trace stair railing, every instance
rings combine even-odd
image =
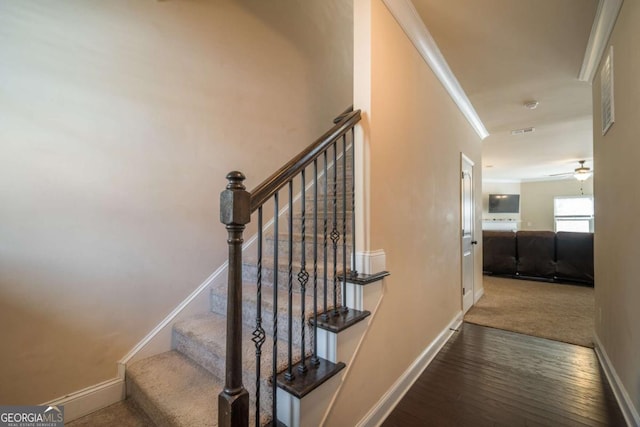
[[[273,202],[273,230],[274,234],[272,332],[273,357],[269,382],[272,396],[270,416],[273,425],[277,425],[277,381],[291,382],[319,364],[317,333],[319,318],[325,320],[346,310],[346,275],[338,273],[338,247],[342,242],[342,271],[355,273],[355,192],[354,179],[347,188],[347,168],[355,169],[355,158],[353,154],[354,128],[360,119],[360,111],[351,107],[337,117],[332,128],[249,193],[243,184],[245,177],[241,172],[234,171],[227,175],[228,184],[220,196],[221,222],[227,226],[229,252],[225,384],[218,400],[220,426],[248,426],[250,418],[250,396],[242,381],[242,315],[243,295],[242,254],[243,232],[253,213],[257,211],[257,251],[256,316],[252,339],[255,346],[256,368],[254,423],[261,426],[261,364],[262,348],[267,339],[262,314],[263,268],[263,208],[266,202]],[[278,329],[279,241],[280,191],[286,188],[288,197],[286,204],[288,225],[286,278],[287,302],[286,368],[281,372],[281,364],[278,360],[278,343],[281,339]],[[300,185],[301,256],[299,260],[300,270],[295,274],[300,288],[301,308],[300,354],[293,355],[293,294],[294,282],[293,259],[294,182],[298,178]],[[312,190],[312,266],[309,275],[306,252],[307,236],[307,193]],[[310,279],[313,291],[313,312],[309,318],[305,310],[306,292]],[[340,164],[342,168],[342,216],[338,219],[338,171]],[[306,324],[310,319],[313,327],[310,353],[307,348]],[[319,185],[324,192],[322,218],[318,213]],[[330,239],[333,252],[330,278],[328,269],[328,239]],[[351,242],[347,242],[347,207],[351,216]],[[351,244],[350,266],[347,263],[347,243]],[[312,169],[312,183],[307,182],[307,169]],[[349,147],[351,151],[350,165],[347,158]],[[294,370],[294,359],[300,360]],[[347,198],[347,191],[351,190],[351,199]],[[324,268],[321,275],[319,269],[319,263]],[[329,292],[334,300],[329,304]],[[342,293],[341,305],[337,298]],[[319,291],[323,293],[319,303]],[[333,289],[328,286],[332,279]],[[319,255],[319,244],[323,250]],[[342,289],[337,286],[340,280]]]

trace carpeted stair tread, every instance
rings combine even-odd
[[[342,203],[343,194],[346,194],[347,202],[347,206],[351,205],[353,197],[352,186],[352,180],[348,179],[347,184],[346,192],[343,191],[342,184],[342,180],[339,176],[337,192],[337,202]],[[333,180],[329,184],[327,193],[323,192],[325,191],[322,183],[319,187],[318,196],[318,203],[319,207],[324,204],[324,200],[327,200],[329,206],[332,206],[333,201],[334,197],[333,188]],[[307,191],[306,198],[307,206],[311,206],[313,202],[313,187],[311,191]]]
[[[175,324],[174,329],[177,350],[186,355],[217,376],[224,376],[224,360],[226,337],[226,318],[218,314],[211,313],[203,315],[198,315]],[[252,341],[253,328],[245,325],[243,329],[243,372],[243,376],[249,377],[251,381],[255,381],[255,347]],[[262,349],[263,356],[261,369],[263,373],[269,373],[271,368],[271,358],[272,352],[271,339],[269,344],[265,344]],[[281,342],[278,348],[278,360],[283,370],[286,366],[287,353],[285,344]],[[294,354],[299,353],[299,349],[294,346],[293,350]]]
[[[70,422],[65,422],[65,427],[111,427],[115,426],[122,427],[151,427],[156,425],[130,398],[111,405],[92,413]]]
[[[145,413],[159,426],[217,426],[217,397],[223,387],[222,382],[209,372],[185,356],[174,350],[136,362],[127,367],[127,395],[132,397]]]
[[[342,227],[342,218],[346,219],[348,229],[350,229],[353,215],[350,207],[343,216],[342,208],[340,207],[336,214],[336,220],[340,228]],[[302,213],[296,210],[293,215],[294,225],[294,230],[297,232],[301,232]],[[307,230],[313,225],[313,209],[309,208],[305,214]],[[324,208],[319,205],[318,214],[318,222],[319,230],[322,230],[324,218]],[[327,218],[329,231],[332,227],[333,221],[333,208],[329,207],[327,211]],[[280,224],[281,233],[282,232],[288,231],[288,222],[280,223]]]
[[[224,377],[226,332],[226,317],[211,313],[206,315],[198,315],[175,324],[173,340],[176,350],[195,362],[217,377]],[[256,397],[256,366],[255,347],[252,341],[253,328],[243,325],[242,353],[243,363],[242,376],[244,385],[249,393],[250,401],[250,412],[254,414]],[[269,336],[262,347],[262,356],[260,365],[261,373],[260,390],[263,424],[268,421],[268,409],[272,404],[272,391],[269,379],[272,375],[272,361],[273,349],[271,340]],[[278,341],[278,372],[285,370],[287,366],[287,347],[283,341]],[[292,345],[293,355],[293,364],[298,363],[300,359],[300,348]],[[311,353],[307,352],[308,358]]]
[[[288,290],[288,275],[289,271],[288,258],[288,254],[280,252],[277,266],[278,278],[278,288],[282,290]],[[262,272],[263,286],[267,286],[272,287],[275,269],[274,268],[274,258],[270,255],[264,254],[262,260]],[[252,256],[248,256],[243,259],[242,265],[243,269],[243,282],[255,283],[257,275],[257,260]],[[300,258],[294,257],[292,261],[292,266],[293,288],[294,292],[300,289],[300,285],[297,276],[301,269],[301,265]],[[327,274],[331,283],[333,280],[333,246],[328,248],[327,269]],[[337,246],[337,271],[342,270],[342,244]],[[318,279],[321,283],[324,273],[324,261],[319,259],[318,266]],[[308,258],[305,268],[310,277],[313,272],[313,264],[312,259]],[[307,284],[307,289],[312,286],[311,276]],[[347,267],[350,267],[350,259],[347,255]]]
[[[312,264],[313,258],[309,255],[313,249],[314,236],[311,230],[314,226],[307,224],[307,231],[305,235],[305,243],[307,255],[307,267]],[[263,256],[272,256],[274,247],[274,243],[276,239],[274,235],[270,233],[265,233],[263,247]],[[297,231],[292,234],[292,241],[294,249],[294,258],[300,259],[302,242],[302,233]],[[288,257],[288,233],[282,234],[278,242],[278,249],[279,253]],[[316,244],[318,249],[318,260],[321,261],[324,242],[324,235],[321,230],[318,232]],[[331,228],[327,232],[327,246],[328,252],[331,252],[333,243],[330,236]],[[348,229],[346,243],[346,245],[349,251],[352,243],[352,236]],[[340,226],[340,239],[337,247],[341,250],[343,245],[341,223]],[[257,255],[253,254],[246,254],[247,258],[252,261],[256,260]]]
[[[313,271],[313,260],[314,250],[313,246],[307,242],[305,249],[306,259],[306,270],[310,275]],[[323,269],[323,252],[324,248],[319,241],[317,246],[318,264],[318,269]],[[293,248],[294,258],[300,259],[302,252],[302,244],[294,242]],[[332,268],[333,262],[333,248],[328,246],[327,251],[328,266]],[[243,265],[247,268],[255,275],[257,275],[257,265],[253,264],[249,261]],[[341,245],[337,249],[337,258],[340,265],[342,264],[342,259],[343,249]],[[279,245],[280,253],[288,252],[288,244],[281,242]],[[273,269],[272,265],[263,265],[263,271],[265,267],[269,269],[268,273],[271,273]],[[347,251],[347,263],[350,264],[350,248]],[[294,267],[294,275],[297,275],[300,270],[299,266],[297,273]],[[298,282],[297,277],[294,279]]]
[[[318,206],[319,212],[324,211],[324,205],[325,199],[327,202],[327,210],[332,212],[333,208],[334,197],[339,212],[341,212],[344,205],[344,201],[343,194],[346,194],[346,200],[347,212],[351,211],[351,206],[353,195],[350,190],[350,187],[348,187],[348,191],[345,193],[342,192],[341,186],[338,190],[338,193],[335,197],[331,189],[328,197],[323,194],[318,194]],[[314,206],[313,195],[307,197],[305,201],[308,211],[312,211]]]
[[[256,283],[243,282],[243,323],[251,327],[255,324],[257,301]],[[211,287],[211,311],[220,315],[226,316],[226,308],[227,288],[227,284],[219,284]],[[274,288],[267,286],[263,286],[262,291],[262,317],[265,322],[271,318],[273,314],[273,300]],[[293,285],[297,290],[293,295],[293,303],[292,310],[294,322],[301,321],[302,308],[301,305],[301,295],[298,284]],[[280,318],[287,315],[287,300],[288,296],[285,290],[279,288],[278,297],[278,310]],[[311,282],[309,283],[305,297],[305,306],[306,316],[308,317],[312,314],[311,310],[313,306],[313,287]],[[323,297],[322,292],[322,282],[319,276],[318,289],[318,303],[322,304]],[[332,288],[333,282],[329,281],[329,290],[328,297],[330,305],[333,297]],[[341,286],[338,282],[338,298],[341,294]],[[281,318],[278,319],[280,326],[284,326]]]
[[[313,217],[310,221],[308,216],[307,219],[307,226],[306,224],[307,231],[305,236],[307,245],[311,245],[313,241],[313,235],[312,231],[313,227]],[[302,235],[301,231],[292,233],[294,243],[298,242],[299,244],[302,240]],[[317,238],[318,244],[322,244],[324,236],[322,232],[322,228],[320,226],[320,217],[319,220],[319,230],[317,234]],[[265,233],[264,240],[271,242],[273,242],[275,239],[272,233]],[[281,236],[281,242],[284,241],[289,242],[286,240],[288,237],[288,233],[283,233]],[[330,246],[332,242],[329,235],[331,231],[330,228],[327,233],[327,238],[328,246]],[[348,229],[347,237],[351,237],[350,230]]]
[[[256,284],[244,283],[243,288],[243,324],[251,329],[255,328],[257,300]],[[262,325],[267,335],[271,336],[273,329],[273,288],[263,286],[262,295],[262,315],[263,321]],[[278,294],[278,338],[285,341],[288,335],[287,293],[281,289]],[[300,293],[294,293],[292,310],[293,316],[292,328],[294,345],[301,345],[302,314]],[[212,286],[211,293],[211,312],[226,317],[226,285]],[[305,316],[307,320],[312,314],[313,301],[312,288],[308,288],[305,298]],[[308,349],[312,335],[310,326],[306,325],[306,340]],[[322,305],[322,296],[319,292],[318,301]],[[329,305],[332,301],[332,293],[329,294]]]

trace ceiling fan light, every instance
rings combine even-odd
[[[589,178],[591,177],[592,173],[589,171],[578,171],[574,173],[574,178],[575,178],[579,181],[585,181]]]

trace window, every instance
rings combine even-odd
[[[575,197],[554,197],[554,204],[555,231],[584,232],[593,232],[594,205],[592,196],[579,196]]]

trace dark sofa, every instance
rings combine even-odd
[[[562,282],[575,282],[594,286],[593,233],[556,232],[548,231],[483,231],[483,270],[485,274],[502,275],[519,278],[529,278]]]

